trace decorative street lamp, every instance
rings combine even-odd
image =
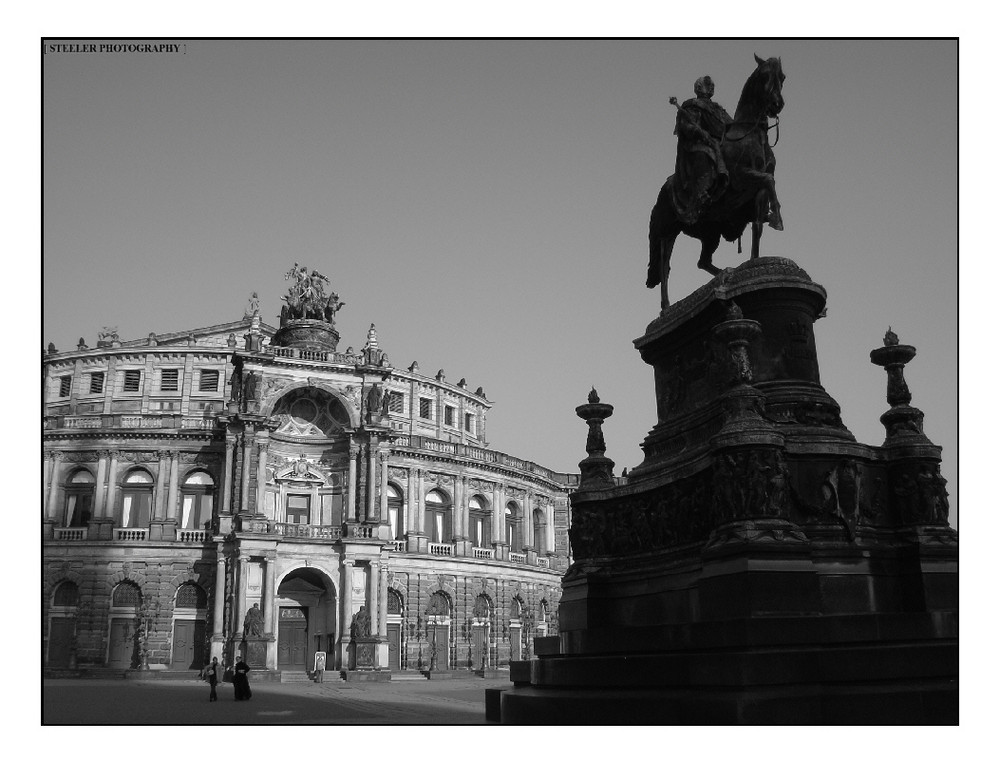
[[[429,671],[435,671],[437,663],[437,648],[436,644],[437,634],[437,627],[441,620],[441,616],[429,609],[426,614],[427,625],[430,627],[432,640],[431,645],[431,654],[430,658]]]
[[[140,650],[140,659],[139,670],[149,670],[148,656],[149,652],[148,643],[150,630],[160,610],[160,605],[158,601],[149,601],[148,599],[143,601],[138,611],[138,620],[137,625]]]

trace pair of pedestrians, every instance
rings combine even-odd
[[[233,681],[234,687],[234,695],[236,700],[249,700],[252,696],[248,675],[250,668],[238,655],[234,671]],[[213,657],[212,662],[205,668],[203,672],[210,686],[209,702],[218,701],[217,689],[221,668],[217,658]]]

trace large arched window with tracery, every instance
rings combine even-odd
[[[149,526],[151,515],[152,499],[154,480],[149,473],[141,469],[136,469],[127,473],[123,481],[119,515],[118,526],[124,528],[145,528]]]
[[[215,488],[214,481],[206,471],[196,471],[187,476],[182,486],[181,493],[181,502],[180,529],[203,529],[212,517]]]
[[[65,491],[66,495],[65,506],[62,525],[66,527],[86,527],[89,523],[92,513],[94,501],[95,479],[89,471],[81,469],[74,472],[67,482]]]

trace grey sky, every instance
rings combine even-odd
[[[943,469],[957,514],[957,44],[945,41],[426,41],[222,42],[193,40],[181,54],[49,54],[43,58],[44,341],[69,350],[81,335],[92,345],[101,326],[117,325],[124,339],[240,319],[250,291],[259,292],[264,319],[275,325],[286,272],[295,260],[323,272],[347,305],[337,316],[343,346],[361,347],[372,321],[392,362],[484,387],[495,406],[487,427],[493,447],[559,470],[573,471],[585,454],[586,425],[573,414],[592,386],[616,409],[604,430],[616,471],[641,462],[640,442],[655,422],[652,373],[631,345],[658,312],[658,294],[644,288],[648,213],[675,160],[671,97],[687,98],[700,74],[714,77],[717,100],[732,111],[757,54],[782,57],[787,79],[775,170],[786,230],[764,232],[762,254],[791,257],[828,291],[828,317],[816,325],[822,383],[842,407],[844,421],[860,441],[877,445],[884,439],[885,373],[867,359],[889,326],[918,352],[905,374],[931,440],[945,447]],[[678,298],[707,281],[696,265],[698,242],[681,237],[674,252],[671,291]],[[715,263],[733,267],[746,258],[724,242]]]

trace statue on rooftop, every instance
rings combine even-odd
[[[318,320],[334,325],[334,316],[344,304],[336,293],[327,295],[325,289],[330,283],[330,279],[315,270],[310,273],[307,267],[296,262],[286,274],[285,279],[295,281],[288,289],[288,293],[281,298],[287,303],[282,306],[280,318],[282,327],[292,320]]]

